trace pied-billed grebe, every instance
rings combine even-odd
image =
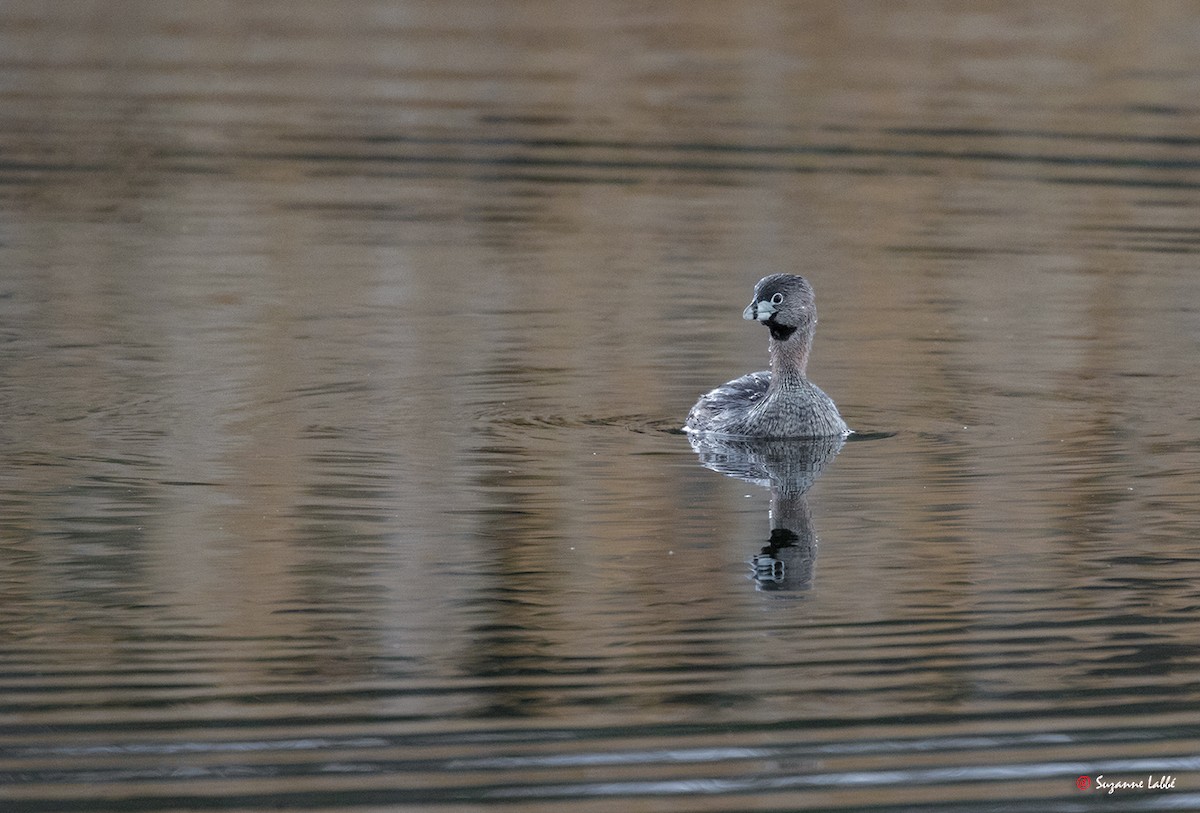
[[[684,429],[689,432],[761,438],[797,438],[845,435],[850,432],[831,398],[807,379],[805,373],[817,321],[813,290],[807,280],[799,275],[777,274],[762,278],[755,287],[753,300],[743,313],[743,319],[759,321],[770,330],[769,349],[770,370],[748,374],[725,384],[702,396],[690,411]]]

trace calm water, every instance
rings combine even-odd
[[[0,801],[5,813],[219,810],[838,811],[1114,811],[1200,808],[1200,15],[1187,3],[873,4],[754,2],[33,2],[0,6]],[[694,447],[676,429],[699,392],[765,364],[765,331],[739,319],[755,279],[794,270],[814,281],[822,318],[810,372],[861,435],[842,446]],[[1078,791],[1077,777],[1100,778],[1171,786]]]

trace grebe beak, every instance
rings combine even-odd
[[[775,306],[768,300],[759,300],[753,302],[744,309],[743,314],[743,319],[748,320],[754,320],[762,322],[768,321],[776,312]]]

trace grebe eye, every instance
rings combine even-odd
[[[774,305],[778,305],[782,303],[784,299],[783,293],[775,293],[771,298],[770,302]]]

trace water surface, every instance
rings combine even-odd
[[[1200,808],[1200,452],[1195,361],[1200,351],[1200,72],[1193,67],[1200,22],[1183,4],[1006,4],[958,11],[933,4],[371,2],[202,5],[178,2],[8,3],[0,13],[0,792],[4,811],[347,810],[1149,810]],[[676,429],[699,392],[765,364],[765,332],[739,319],[755,279],[777,271],[804,272],[816,287],[821,319],[810,372],[860,434],[839,449],[696,449]],[[1172,789],[1078,791],[1078,777],[1176,779]]]

